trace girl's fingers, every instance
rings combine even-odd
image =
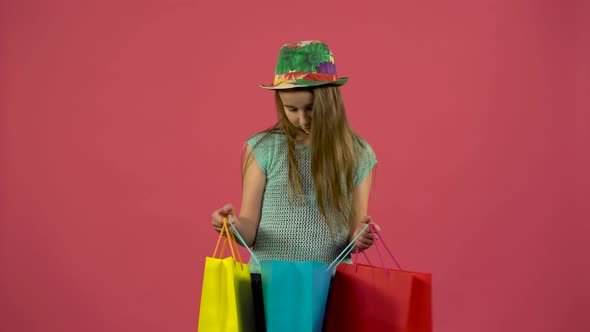
[[[233,206],[230,204],[226,204],[220,211],[223,216],[226,217],[229,215],[233,215]]]
[[[370,216],[364,216],[363,219],[362,217],[360,222],[363,224],[364,227],[364,224],[368,224],[371,223],[372,220]]]
[[[232,205],[230,204],[226,204],[225,206],[213,212],[212,217],[215,218],[221,218],[229,216],[234,214],[234,210]]]
[[[358,237],[356,243],[355,243],[360,250],[364,250],[369,248],[370,247],[374,244],[374,240],[370,233],[367,232],[362,234],[362,235]]]
[[[226,205],[219,209],[213,212],[211,216],[212,220],[212,225],[216,232],[221,232],[223,224],[223,219],[226,218],[230,219],[229,216],[233,216],[234,212],[234,210],[232,204],[226,204]]]
[[[363,231],[363,230],[365,226],[361,225],[357,230],[356,234],[359,234],[357,233],[361,232],[363,233],[359,236],[362,237],[370,237],[371,239],[371,232],[369,228],[368,228]]]
[[[379,239],[378,234],[373,233],[368,230],[366,230],[357,238],[356,245],[360,250],[365,250],[371,247],[375,243],[373,242]],[[365,216],[360,220],[360,224],[357,229],[355,235],[362,231],[366,224],[373,224],[377,232],[381,231],[381,227],[373,222],[372,218],[369,216]]]
[[[362,242],[358,242],[357,240],[356,246],[361,250],[364,250],[369,248],[372,244]]]
[[[374,242],[372,238],[360,236],[357,240],[359,242],[368,245],[372,245],[373,243]]]

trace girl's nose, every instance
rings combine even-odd
[[[300,125],[307,126],[309,125],[311,118],[306,112],[301,112],[299,116],[299,121]]]

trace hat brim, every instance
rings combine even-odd
[[[348,77],[343,77],[333,81],[328,82],[324,81],[300,80],[296,80],[292,82],[284,83],[277,85],[260,85],[262,88],[270,90],[279,90],[301,88],[322,86],[325,85],[334,85],[339,86],[343,85],[348,81]]]

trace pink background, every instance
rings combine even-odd
[[[334,51],[340,75],[352,78],[343,90],[349,117],[355,128],[372,144],[380,161],[369,212],[383,228],[384,235],[404,268],[434,273],[434,328],[439,332],[487,331],[590,331],[589,203],[590,79],[590,6],[588,1],[497,0],[352,1],[346,6],[343,1],[39,1],[11,0],[0,4],[0,329],[4,331],[196,331],[204,256],[211,255],[216,236],[210,227],[210,212],[227,202],[240,203],[240,146],[251,135],[274,121],[273,96],[256,85],[271,82],[278,49],[283,43],[306,39],[324,39]]]

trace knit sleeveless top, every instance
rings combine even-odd
[[[288,171],[288,148],[286,136],[281,133],[260,133],[251,137],[246,143],[252,150],[256,161],[266,177],[266,183],[263,195],[261,218],[252,252],[261,260],[304,261],[314,261],[328,263],[332,262],[348,244],[348,229],[338,228],[334,222],[333,233],[327,226],[316,202],[316,198],[311,171],[311,158],[309,146],[304,144],[295,144],[295,154],[304,196],[303,202],[296,203],[289,192]],[[353,181],[355,188],[363,181],[377,162],[373,151],[369,144],[362,140],[359,158],[353,174]],[[249,264],[251,273],[260,273],[260,266],[251,258]]]

